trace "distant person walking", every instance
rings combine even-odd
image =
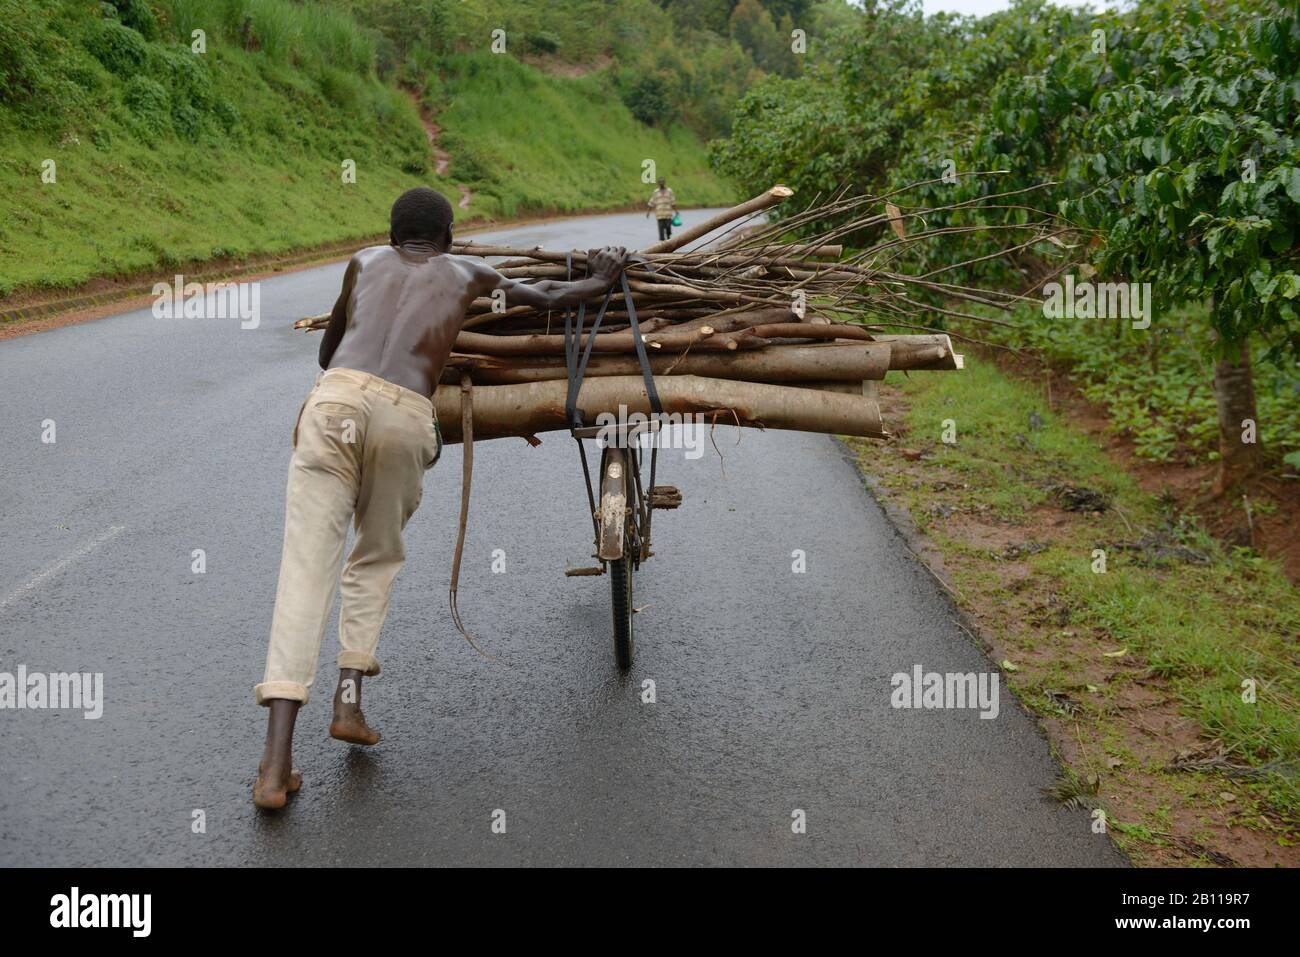
[[[659,241],[670,239],[673,218],[678,213],[674,191],[666,187],[666,178],[660,177],[657,182],[658,187],[652,194],[647,204],[649,208],[647,218],[652,211],[657,220]]]

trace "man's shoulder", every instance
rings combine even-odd
[[[350,260],[350,264],[363,265],[368,262],[396,255],[396,251],[390,244],[377,244],[360,249],[353,254]]]
[[[448,252],[439,257],[450,264],[475,273],[494,271],[492,266],[481,256],[458,254]]]

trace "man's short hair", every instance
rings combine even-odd
[[[444,242],[454,218],[450,202],[441,194],[424,186],[405,191],[393,204],[390,216],[390,239],[395,244],[421,239],[436,243]]]

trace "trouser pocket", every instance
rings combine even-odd
[[[303,402],[296,418],[292,433],[291,444],[292,448],[296,450],[298,442],[299,431],[303,415],[311,396],[310,394]]]
[[[426,462],[425,469],[427,470],[433,467],[439,459],[443,446],[443,442],[436,412],[432,415],[432,441],[431,452],[426,458]]]

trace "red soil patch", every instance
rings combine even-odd
[[[425,107],[418,94],[409,88],[406,92],[417,111],[426,132],[437,175],[449,176],[452,157],[440,144],[442,130]],[[474,194],[467,186],[457,183],[457,188],[462,195],[457,206],[461,209],[468,209]]]

